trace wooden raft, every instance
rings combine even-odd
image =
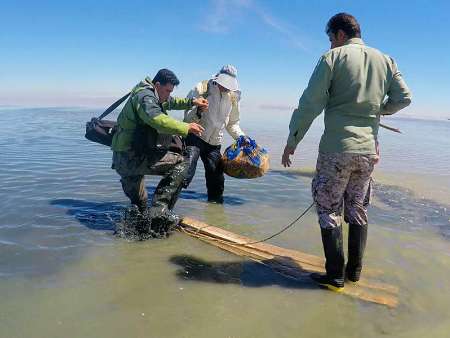
[[[246,257],[270,267],[275,271],[287,277],[295,279],[305,278],[310,272],[324,272],[324,259],[316,256],[293,250],[280,247],[263,242],[262,243],[248,244],[256,240],[233,233],[224,229],[212,226],[190,218],[184,218],[181,224],[180,231],[181,231],[215,246],[238,255]],[[341,293],[353,297],[369,302],[380,304],[393,308],[398,305],[398,288],[392,285],[376,282],[366,279],[362,279],[355,285],[352,283],[347,283]],[[380,271],[364,269],[365,276],[376,276]]]

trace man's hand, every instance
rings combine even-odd
[[[203,107],[198,107],[198,111],[202,113],[206,112],[207,110],[208,112],[208,106],[201,106]]]
[[[290,155],[293,155],[295,151],[295,149],[290,147],[287,145],[286,145],[282,156],[282,160],[281,162],[284,167],[290,167],[292,162],[291,163]]]
[[[201,136],[201,135],[204,130],[204,128],[200,125],[196,123],[189,123],[189,128],[188,133],[189,133],[193,134],[197,136]]]
[[[199,98],[195,98],[192,100],[192,104],[200,109],[200,111],[206,111],[208,108],[208,104],[209,106],[208,100],[202,97],[197,97]]]
[[[375,165],[376,163],[377,165],[380,159],[380,152],[379,143],[380,142],[376,141],[376,156],[377,156],[375,161]]]

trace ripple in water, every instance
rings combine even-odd
[[[382,203],[391,209],[389,217],[396,220],[396,224],[407,226],[411,230],[430,227],[435,230],[446,239],[450,239],[450,207],[432,200],[423,198],[417,198],[412,190],[396,186],[375,183],[375,197]],[[380,215],[385,214],[385,211],[379,210],[379,213],[374,213]],[[374,205],[373,208],[378,209]]]

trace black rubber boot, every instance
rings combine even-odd
[[[208,198],[208,202],[212,203],[221,204],[223,203],[224,183],[225,179],[224,177],[223,166],[221,158],[220,146],[214,146],[208,145],[206,152],[202,154],[202,160],[204,164],[205,168],[205,173],[206,183]]]
[[[362,262],[364,254],[367,238],[368,225],[361,225],[349,224],[348,251],[348,260],[346,268],[346,278],[351,281],[355,282],[359,281],[361,273],[362,267]]]
[[[325,229],[321,228],[322,239],[326,261],[325,265],[326,273],[325,275],[316,273],[311,274],[311,278],[319,284],[333,291],[342,291],[344,284],[344,257],[342,233],[342,227],[337,227],[330,229]]]
[[[208,201],[209,203],[218,204],[223,204],[224,201],[223,196],[208,196]]]
[[[168,237],[170,234],[179,223],[180,221],[180,217],[172,212],[173,211],[168,210],[162,213],[157,212],[157,214],[153,214],[154,209],[150,214],[151,220],[151,224],[150,228],[152,237],[161,238]]]
[[[188,172],[189,166],[187,161],[184,161],[177,164],[170,173],[163,178],[159,183],[156,189],[152,199],[152,203],[151,208],[169,209],[169,210],[173,209],[176,202],[183,186],[184,181]]]
[[[200,156],[200,148],[196,146],[187,146],[186,149],[185,153],[186,161],[187,162],[189,167],[187,171],[187,174],[183,182],[183,188],[187,188],[195,175],[198,160]]]
[[[172,171],[161,180],[157,187],[153,196],[151,207],[149,210],[152,220],[152,224],[151,226],[152,230],[156,232],[160,230],[167,232],[174,228],[179,223],[179,217],[172,212],[172,210],[178,198],[188,171],[188,163],[185,161],[177,164]]]
[[[146,198],[145,200],[139,201],[135,202],[137,203],[131,203],[136,205],[140,213],[143,213],[147,211],[147,204],[148,202]]]

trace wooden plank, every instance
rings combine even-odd
[[[322,258],[291,249],[287,249],[263,242],[259,243],[251,244],[254,240],[250,238],[236,234],[221,228],[215,227],[199,221],[189,218],[184,218],[181,224],[182,231],[194,237],[196,237],[208,243],[235,254],[252,259],[270,267],[275,271],[288,277],[297,279],[312,272],[324,272],[324,261]],[[366,279],[362,279],[357,285],[352,285],[348,282],[342,292],[342,293],[362,300],[392,307],[397,306],[398,302],[397,298],[398,288],[394,286]]]
[[[298,251],[279,247],[268,243],[258,243],[256,244],[245,245],[245,247],[255,249],[261,252],[266,252],[272,255],[290,257],[300,264],[304,264],[316,266],[319,273],[324,271],[323,267],[325,262],[323,258]],[[255,240],[244,236],[233,233],[221,228],[215,227],[191,218],[186,217],[183,221],[183,224],[193,229],[196,233],[223,240],[236,244],[241,245],[248,243],[254,242]],[[367,276],[376,276],[382,274],[381,270],[369,269],[365,269],[363,273]]]

